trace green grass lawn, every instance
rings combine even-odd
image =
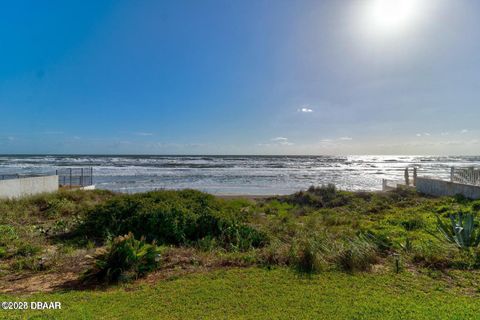
[[[286,196],[266,199],[221,199],[193,190],[153,192],[133,195],[114,194],[107,192],[63,192],[15,200],[0,201],[0,292],[18,292],[14,294],[0,294],[0,301],[60,301],[62,310],[36,311],[0,310],[0,318],[9,319],[369,319],[480,319],[480,247],[460,249],[439,232],[437,218],[449,223],[449,217],[461,213],[470,214],[475,220],[475,231],[480,227],[480,202],[457,197],[430,198],[405,189],[384,193],[339,191],[332,186],[324,186]],[[120,270],[119,280],[133,279],[137,275],[146,275],[147,279],[115,285],[100,277],[82,278],[86,271],[96,276],[110,270]],[[142,237],[159,245],[158,254],[145,256],[136,244]],[[137,240],[128,242],[124,236],[110,242],[110,236],[121,236],[132,231]],[[85,289],[86,280],[109,289],[99,290]],[[155,274],[147,275],[139,271],[153,269]],[[394,273],[394,264],[402,273]]]
[[[63,309],[44,312],[20,311],[1,311],[0,317],[7,319],[31,318],[36,319],[297,319],[480,319],[480,301],[477,292],[463,292],[461,287],[424,275],[412,274],[406,271],[398,275],[387,271],[383,274],[359,273],[352,275],[340,272],[327,272],[307,277],[298,275],[290,269],[284,268],[269,270],[256,268],[230,269],[205,273],[199,273],[168,280],[162,280],[153,285],[148,284],[114,287],[105,291],[74,291],[50,294],[37,294],[28,296],[8,295],[0,295],[0,301],[61,301]]]

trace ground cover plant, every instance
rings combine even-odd
[[[264,270],[270,270],[308,281],[324,275],[334,278],[352,277],[356,281],[368,277],[382,290],[386,290],[382,281],[392,281],[402,289],[401,281],[422,276],[432,291],[442,287],[450,294],[459,292],[458,301],[471,308],[466,297],[477,297],[479,280],[478,217],[480,202],[458,197],[435,198],[422,196],[408,189],[389,192],[349,192],[337,190],[333,185],[313,188],[290,195],[266,198],[220,198],[194,190],[158,191],[132,195],[116,194],[104,191],[67,191],[17,200],[0,200],[0,292],[35,293],[47,298],[52,292],[69,290],[64,299],[88,299],[82,294],[97,295],[98,289],[107,290],[104,294],[105,302],[112,298],[108,292],[119,293],[126,280],[129,286],[139,286],[139,295],[159,285],[168,291],[173,289],[162,283],[167,279],[181,279],[192,273],[203,274],[193,280],[205,285],[209,274],[232,268],[247,268],[242,275],[248,278]],[[332,299],[317,292],[311,295],[316,299]],[[419,292],[403,292],[408,300]],[[262,284],[257,283],[252,290],[264,291]],[[420,314],[427,312],[429,304],[424,304]],[[441,293],[433,305],[445,298]],[[367,294],[364,288],[358,288],[360,294]]]

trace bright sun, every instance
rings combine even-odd
[[[410,29],[415,28],[420,19],[419,19],[425,8],[423,7],[426,0],[370,0],[366,4],[363,16],[362,23],[369,33],[375,35],[381,35],[388,36],[402,34]]]

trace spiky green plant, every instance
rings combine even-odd
[[[87,281],[93,279],[108,282],[115,282],[122,279],[134,279],[142,276],[156,268],[159,262],[160,254],[160,250],[154,243],[150,244],[146,243],[144,237],[137,241],[132,233],[128,233],[127,235],[114,238],[111,242],[106,253],[97,258],[94,268],[88,271],[83,278]]]
[[[470,248],[474,248],[478,246],[480,242],[480,227],[475,222],[474,216],[469,213],[466,214],[462,213],[458,213],[458,214],[450,216],[450,224],[444,223],[437,215],[437,228],[443,235],[447,241],[454,244],[461,249],[466,250]]]

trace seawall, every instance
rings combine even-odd
[[[59,186],[58,181],[58,176],[54,175],[53,176],[49,176],[33,177],[3,180],[0,181],[0,198],[19,198],[25,196],[57,191]]]

